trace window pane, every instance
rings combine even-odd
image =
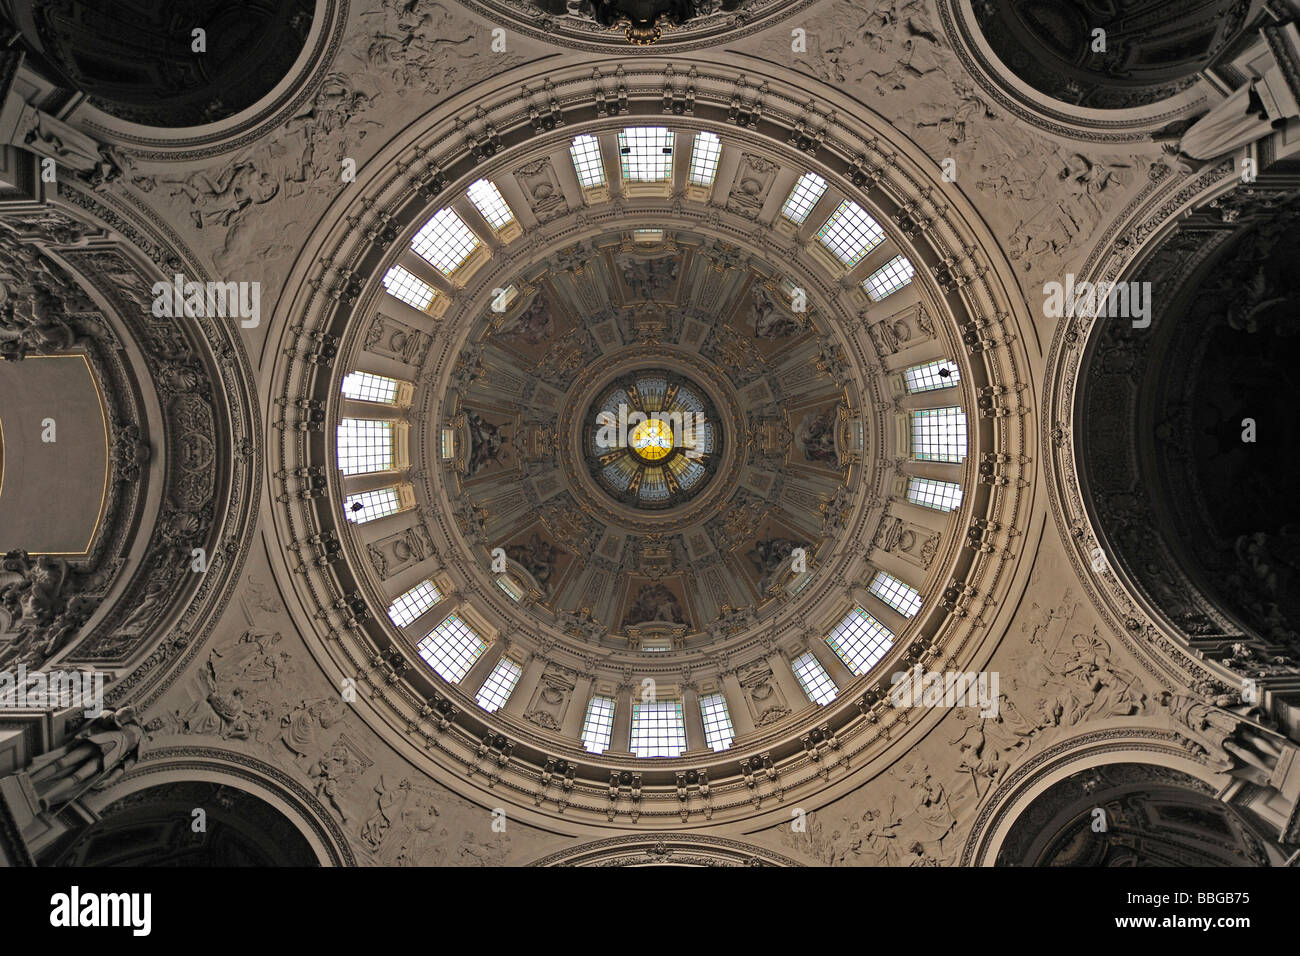
[[[579,182],[585,188],[605,185],[606,180],[599,143],[596,137],[591,135],[579,135],[573,140],[570,151]]]
[[[782,208],[782,215],[796,224],[802,224],[826,190],[827,182],[817,174],[809,172],[801,176]]]
[[[472,184],[467,191],[467,196],[493,229],[499,229],[514,221],[514,216],[496,185],[492,182],[485,179],[480,179]]]
[[[707,744],[715,751],[722,751],[731,747],[735,735],[725,696],[719,693],[702,697],[699,701]]]
[[[879,301],[910,283],[914,275],[914,268],[906,257],[899,255],[892,259],[865,279],[862,284],[872,301]]]
[[[837,697],[837,689],[832,679],[810,650],[791,662],[792,668],[803,690],[811,701],[820,705],[828,704]]]
[[[909,479],[906,498],[913,503],[941,511],[952,511],[960,507],[963,495],[961,486],[957,483],[914,477]]]
[[[695,136],[689,173],[689,180],[693,185],[711,186],[715,179],[720,159],[721,145],[719,137],[709,132],[701,132]]]
[[[346,398],[384,404],[395,404],[399,384],[395,379],[363,372],[353,372],[344,377],[341,390]]]
[[[905,372],[905,381],[908,392],[912,394],[955,386],[960,380],[959,369],[955,362],[941,360],[910,367]]]
[[[905,617],[913,617],[919,610],[922,604],[922,599],[919,592],[892,575],[882,571],[878,571],[869,585],[869,591]]]
[[[625,181],[638,182],[662,182],[671,178],[673,163],[672,151],[673,135],[670,130],[660,127],[637,127],[624,129],[618,136],[620,151],[622,174]]]
[[[885,236],[882,228],[862,208],[852,201],[844,200],[817,233],[818,240],[850,269],[884,240]]]
[[[649,702],[633,702],[630,747],[635,756],[644,758],[657,757],[676,757],[686,750],[685,728],[681,700]]]
[[[420,642],[417,649],[423,659],[441,676],[450,683],[457,683],[463,679],[479,656],[486,650],[486,643],[456,615],[452,614]]]
[[[396,598],[387,610],[391,621],[398,627],[404,627],[412,623],[442,600],[442,596],[432,581],[426,580],[416,585]]]
[[[524,592],[520,585],[512,578],[509,575],[499,574],[496,581],[498,587],[508,596],[513,600],[517,602],[522,600],[524,596]]]
[[[895,635],[859,606],[853,609],[831,632],[826,638],[827,642],[851,671],[856,675],[863,675],[884,656],[892,645]]]
[[[959,406],[917,410],[912,412],[912,441],[914,457],[919,460],[951,462],[958,463],[964,460],[967,450],[967,426],[965,414]]]
[[[337,433],[338,459],[339,468],[345,476],[391,470],[393,466],[393,423],[385,421],[345,418],[339,424]]]
[[[436,290],[400,265],[395,265],[385,275],[383,281],[387,292],[412,307],[424,311],[438,294]]]
[[[446,208],[435,214],[413,237],[411,245],[415,252],[444,274],[449,275],[467,260],[480,243],[477,237],[452,209]]]
[[[344,513],[348,520],[354,523],[363,523],[397,513],[401,510],[400,500],[395,487],[388,487],[346,496],[344,503]]]
[[[522,675],[522,667],[507,658],[503,657],[498,662],[476,696],[477,703],[487,711],[494,711],[505,705]]]
[[[610,748],[615,708],[615,702],[612,698],[601,696],[591,698],[586,714],[582,734],[583,744],[588,751],[601,754]]]

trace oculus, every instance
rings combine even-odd
[[[660,510],[684,503],[705,487],[711,479],[722,447],[722,422],[712,402],[698,385],[673,372],[645,369],[620,378],[601,391],[589,413],[582,440],[588,470],[602,488],[619,502],[648,510]]]

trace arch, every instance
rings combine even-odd
[[[796,867],[804,865],[764,848],[728,839],[697,834],[675,833],[647,833],[607,838],[548,855],[529,864],[534,867],[570,866],[601,867],[678,866],[699,867],[772,866],[779,867]]]
[[[1296,297],[1294,225],[1300,213],[1294,200],[1227,218],[1213,200],[1182,219],[1121,282],[1146,284],[1154,298],[1149,330],[1130,329],[1128,318],[1097,318],[1081,363],[1077,410],[1080,474],[1103,549],[1185,639],[1217,657],[1227,644],[1250,634],[1277,648],[1300,645],[1300,610],[1295,599],[1296,538],[1300,521],[1284,463],[1267,449],[1292,445],[1293,418],[1282,397],[1296,357],[1290,316]]]
[[[205,126],[245,112],[267,96],[294,68],[304,48],[319,6],[314,0],[269,3],[264,0],[205,0],[178,19],[166,4],[85,3],[80,0],[57,4],[34,0],[19,0],[12,12],[35,63],[69,88],[87,95],[95,108],[108,116],[142,126],[168,128]]]
[[[1238,26],[1234,29],[1197,9],[1207,4],[1190,4],[1186,29],[1197,36],[1197,25],[1213,30],[1217,39],[1207,41],[1213,52],[1188,57],[1180,69],[1155,69],[1150,79],[1132,78],[1118,84],[1103,72],[1089,74],[1086,61],[1092,54],[1094,17],[1079,10],[1084,4],[1049,0],[939,0],[939,11],[945,34],[970,75],[998,104],[1023,120],[1059,138],[1109,144],[1149,144],[1155,134],[1167,129],[1181,131],[1191,119],[1221,98],[1219,89],[1198,73],[1211,56],[1221,57],[1236,47],[1234,41],[1249,35],[1246,25],[1259,17],[1260,5],[1252,0],[1221,0]],[[1019,16],[1002,12],[1013,6],[1068,7],[1066,17],[1041,16],[1036,21],[1043,36],[1064,32],[1080,34],[1087,43],[1075,51],[1081,64],[1071,67],[1063,63],[1054,72],[1067,76],[1073,69],[1075,87],[1052,86],[1049,80],[1055,74],[1044,64],[1061,58],[1047,43],[1039,44]],[[1140,52],[1132,42],[1119,42],[1120,55],[1129,60]],[[1021,25],[1018,33],[1001,22],[1000,17]],[[1096,4],[1101,9],[1116,12],[1116,5]],[[1256,7],[1249,17],[1238,7]],[[1166,7],[1160,0],[1153,0],[1154,7]],[[1033,53],[1035,47],[1041,50],[1037,60]]]
[[[170,747],[148,752],[134,768],[111,787],[90,794],[83,800],[91,810],[102,814],[136,794],[155,789],[190,783],[218,784],[248,794],[293,827],[320,866],[356,866],[356,859],[347,837],[326,808],[311,792],[278,768],[254,758],[220,749],[204,747]],[[57,855],[67,852],[79,836],[71,840],[65,839],[53,853]]]
[[[1189,754],[1178,734],[1153,727],[1125,725],[1119,721],[1105,721],[1104,725],[1062,740],[1036,754],[1013,769],[983,802],[969,834],[960,859],[962,866],[994,866],[1012,827],[1035,801],[1056,784],[1081,772],[1111,764],[1144,764],[1168,769],[1203,783],[1209,792],[1217,793],[1225,779]]]

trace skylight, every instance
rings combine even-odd
[[[441,593],[431,580],[424,580],[396,598],[387,610],[390,619],[397,627],[405,627],[416,620],[442,600]]]
[[[602,753],[608,750],[611,742],[615,708],[615,699],[604,696],[593,696],[590,701],[585,718],[581,738],[586,749],[591,752]]]
[[[724,694],[716,693],[701,697],[699,701],[707,744],[715,751],[722,751],[731,747],[735,734]]]
[[[883,229],[865,210],[851,200],[843,200],[816,235],[817,239],[846,266],[851,268],[881,243],[885,237]]]
[[[905,617],[913,617],[921,609],[922,601],[920,593],[894,576],[882,571],[878,571],[869,585],[870,592]]]
[[[450,683],[457,683],[463,679],[478,658],[486,649],[486,643],[453,612],[417,645],[417,651],[430,667]]]
[[[837,697],[837,689],[834,682],[810,650],[791,662],[792,669],[809,700],[820,705],[828,704]]]
[[[471,184],[467,191],[467,195],[484,219],[495,230],[499,230],[514,221],[514,216],[497,186],[489,180],[481,179]]]
[[[398,383],[396,379],[365,372],[354,371],[345,376],[342,383],[342,393],[346,398],[356,400],[389,405],[395,404],[398,390]]]
[[[956,363],[948,360],[940,360],[909,367],[904,374],[907,391],[912,394],[955,386],[960,380],[959,370]]]
[[[395,265],[385,274],[383,281],[387,292],[407,304],[422,311],[427,310],[429,305],[438,295],[437,290],[417,277],[400,265]]]
[[[365,419],[343,418],[337,429],[338,465],[344,475],[362,474],[392,470],[394,461],[393,436],[393,422]]]
[[[599,142],[595,136],[583,134],[574,138],[570,148],[573,164],[581,186],[585,188],[602,186],[606,184],[606,179]]]
[[[883,658],[893,644],[894,634],[860,606],[856,606],[827,636],[826,641],[850,670],[857,676],[864,674]]]
[[[914,457],[919,460],[961,463],[967,454],[967,425],[965,413],[958,405],[953,407],[916,410],[912,412],[912,445]]]
[[[721,152],[721,143],[718,136],[710,132],[699,132],[694,140],[688,177],[691,184],[702,186],[711,186],[716,178]]]
[[[436,213],[413,237],[411,245],[414,251],[445,275],[450,275],[472,255],[481,242],[453,209],[445,208]]]
[[[622,130],[618,135],[623,180],[630,182],[662,182],[671,179],[673,165],[673,132],[663,127],[632,127]]]
[[[682,704],[680,700],[668,700],[649,702],[635,701],[633,705],[630,744],[631,751],[638,757],[644,758],[680,756],[686,749],[686,737]]]
[[[866,278],[862,284],[872,301],[879,301],[908,285],[914,276],[914,267],[905,256],[899,255],[890,260]]]
[[[947,512],[955,510],[960,507],[963,495],[961,486],[957,483],[916,477],[910,477],[907,489],[907,499],[916,504],[936,510]]]
[[[476,696],[476,702],[484,709],[490,712],[495,711],[504,706],[522,676],[522,668],[509,658],[502,657],[486,680]]]
[[[396,487],[392,486],[350,495],[345,498],[343,508],[345,516],[351,523],[364,523],[394,514],[402,510]]]
[[[815,173],[809,172],[802,175],[791,192],[782,209],[782,215],[796,224],[802,224],[825,192],[828,184],[824,179]]]

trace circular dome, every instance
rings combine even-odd
[[[218,122],[250,107],[269,93],[292,69],[305,44],[317,13],[315,0],[194,0],[178,11],[173,5],[73,0],[63,3],[20,0],[14,16],[30,46],[71,89],[86,93],[93,105],[116,118],[155,127],[178,128]]]
[[[796,282],[756,255],[744,258],[697,231],[664,225],[646,242],[636,229],[602,231],[589,240],[580,275],[552,267],[531,269],[507,283],[501,312],[486,309],[464,352],[478,368],[455,389],[448,406],[453,425],[455,501],[461,502],[460,530],[488,556],[499,550],[507,563],[475,562],[484,587],[533,596],[511,612],[585,641],[665,653],[717,643],[718,635],[766,615],[819,575],[819,558],[829,553],[843,521],[860,501],[863,479],[855,470],[865,447],[864,400],[820,307],[807,308]],[[706,306],[699,292],[714,284]]]
[[[985,265],[982,234],[939,199],[926,158],[884,149],[872,132],[831,128],[800,105],[807,93],[768,84],[762,122],[734,104],[739,75],[697,63],[690,119],[665,123],[662,90],[631,92],[622,111],[516,128],[510,112],[478,116],[486,139],[470,152],[432,132],[401,152],[402,179],[357,186],[358,213],[320,249],[325,271],[304,281],[283,351],[280,533],[302,543],[294,588],[332,624],[319,649],[346,671],[368,660],[375,718],[405,730],[411,758],[462,770],[495,753],[499,793],[533,807],[560,804],[569,818],[684,825],[706,790],[717,821],[751,815],[753,778],[780,779],[786,796],[827,787],[817,755],[837,748],[858,766],[890,745],[889,673],[942,654],[965,667],[993,619],[980,610],[1004,599],[1028,521],[1024,362],[1013,305]],[[627,447],[610,451],[642,475],[676,461],[687,469],[666,501],[620,500],[621,480],[603,473],[595,435],[600,412],[617,411],[619,388],[633,410],[703,411],[716,424],[697,479],[683,429],[629,422]],[[577,66],[551,75],[556,91],[601,79]],[[538,779],[566,782],[535,798]]]
[[[1166,0],[1135,0],[1121,5],[1105,0],[981,0],[973,5],[975,18],[987,44],[1016,77],[1039,92],[1068,104],[1098,109],[1135,108],[1169,98],[1196,83],[1199,74],[1241,36],[1247,26],[1247,5],[1234,0],[1196,0],[1171,6]]]

